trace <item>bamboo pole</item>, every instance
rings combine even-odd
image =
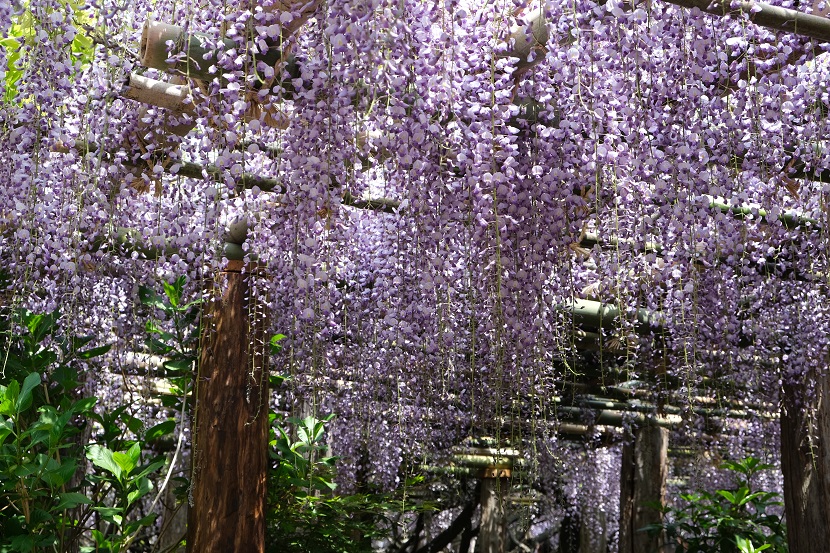
[[[186,114],[195,118],[196,111],[191,89],[188,85],[170,83],[150,78],[133,72],[128,78],[122,93],[123,97],[134,100],[146,105],[169,109],[176,115]],[[246,122],[257,120],[272,128],[287,129],[290,123],[289,118],[285,113],[273,107],[266,109],[254,101],[249,101],[242,119]],[[195,121],[191,123],[167,129],[181,136],[186,135],[194,126]]]
[[[213,165],[203,165],[186,161],[182,161],[175,164],[164,164],[164,173],[196,179],[207,179],[223,175],[223,170]],[[400,213],[400,202],[394,199],[386,198],[355,198],[347,189],[343,194],[342,204],[346,206],[388,213]],[[250,173],[243,173],[237,181],[236,191],[241,192],[251,189],[256,188],[263,192],[286,193],[288,188],[279,179],[264,177]],[[80,140],[76,140],[71,143],[57,143],[53,151],[67,153],[71,150],[82,154],[98,152],[99,148],[97,144]],[[143,163],[128,159],[121,160],[124,165],[134,167],[140,167]]]
[[[188,78],[210,80],[218,75],[215,65],[222,53],[236,48],[237,44],[228,38],[217,40],[204,33],[190,32],[179,26],[148,20],[143,27],[139,51],[140,61],[142,66],[163,70],[172,70]]]
[[[574,324],[592,329],[610,328],[618,324],[622,317],[622,311],[618,306],[585,299],[576,299],[571,304],[562,304],[561,309],[573,317]],[[665,315],[659,312],[653,312],[643,308],[639,308],[630,312],[635,319],[639,330],[644,331],[662,327],[665,320]]]
[[[175,112],[192,114],[194,110],[190,87],[184,84],[177,84],[169,83],[150,78],[133,72],[128,77],[126,84],[122,92],[123,97],[146,104],[171,110]]]

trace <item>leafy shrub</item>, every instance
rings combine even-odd
[[[142,305],[152,310],[152,317],[144,324],[148,335],[146,346],[151,353],[164,357],[163,370],[158,376],[164,377],[170,384],[170,391],[159,398],[164,406],[174,411],[187,410],[187,400],[192,394],[195,369],[198,360],[199,328],[202,300],[198,299],[185,303],[183,299],[183,291],[187,277],[181,276],[172,283],[163,282],[163,295],[146,286],[139,286],[139,299]]]
[[[773,467],[751,457],[737,462],[729,461],[722,464],[720,468],[735,472],[737,486],[730,490],[721,489],[714,492],[700,491],[679,496],[688,505],[679,508],[660,507],[664,514],[664,523],[646,526],[643,530],[655,535],[665,532],[668,544],[676,544],[676,553],[752,553],[758,551],[781,553],[787,551],[786,529],[781,517],[768,511],[772,507],[781,505],[777,498],[780,494],[752,489],[752,478],[759,472]]]
[[[384,536],[388,527],[386,516],[389,512],[401,510],[401,502],[386,494],[359,493],[348,495],[336,495],[334,479],[337,458],[326,455],[327,447],[324,442],[326,424],[333,419],[333,414],[321,419],[310,417],[302,419],[290,418],[283,422],[273,413],[270,446],[271,469],[269,479],[267,526],[268,551],[272,553],[356,553],[372,551],[372,539]],[[292,439],[292,431],[296,434],[297,439]],[[412,510],[418,507],[408,506]]]
[[[156,515],[138,516],[137,505],[152,489],[151,476],[165,466],[164,458],[143,459],[144,440],[125,437],[142,435],[143,424],[123,406],[109,412],[95,413],[96,397],[80,397],[76,361],[93,359],[107,352],[109,345],[84,349],[95,338],[61,336],[58,326],[59,313],[35,314],[20,310],[2,321],[2,353],[5,370],[0,377],[0,552],[65,551],[82,544],[80,551],[124,552],[143,529],[153,524]],[[100,431],[94,434],[86,430],[94,420]],[[156,435],[158,430],[150,429],[144,435]]]

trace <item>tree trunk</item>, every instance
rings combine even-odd
[[[476,553],[506,553],[507,539],[505,508],[505,497],[509,487],[508,478],[490,477],[484,477],[481,484],[481,520],[476,549]]]
[[[637,531],[645,526],[662,521],[661,512],[648,504],[653,503],[664,504],[667,473],[668,430],[647,422],[634,431],[633,439],[628,441],[623,447],[621,476],[620,527],[619,553],[656,553],[659,549],[661,542],[660,536],[651,537],[645,532]]]
[[[197,401],[194,432],[192,498],[188,524],[187,551],[193,553],[264,552],[267,462],[268,396],[264,332],[261,318],[249,296],[249,279],[256,278],[251,274],[240,274],[241,263],[236,263],[220,275],[216,287],[223,291],[212,306],[213,317],[209,321],[202,340],[202,350],[196,386]]]
[[[825,553],[830,542],[830,441],[830,411],[827,404],[830,399],[830,375],[823,374],[816,377],[815,381],[784,385],[780,422],[781,434],[781,462],[784,481],[784,493],[789,551],[801,553]],[[810,397],[806,391],[812,388],[814,396]]]

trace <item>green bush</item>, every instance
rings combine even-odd
[[[664,517],[664,523],[650,525],[642,529],[652,535],[665,534],[668,544],[676,544],[675,553],[753,553],[757,551],[780,553],[787,552],[786,529],[781,517],[768,511],[772,507],[780,506],[781,502],[777,500],[779,494],[753,489],[752,479],[758,472],[773,467],[751,457],[737,462],[728,461],[721,465],[721,469],[727,469],[735,474],[737,485],[731,489],[723,489],[713,492],[702,491],[680,495],[681,499],[686,503],[685,507],[661,507]]]
[[[67,337],[60,334],[58,325],[59,313],[35,314],[21,310],[2,320],[2,351],[5,370],[0,377],[0,552],[66,551],[73,545],[88,545],[79,550],[116,553],[127,550],[140,531],[154,522],[155,515],[137,516],[136,506],[153,489],[150,477],[165,465],[164,458],[144,459],[142,453],[144,441],[125,437],[141,435],[143,423],[128,413],[126,405],[109,412],[95,413],[97,398],[80,396],[76,361],[87,361],[107,353],[109,345],[84,349],[94,337]],[[99,432],[84,432],[92,422],[97,423]],[[85,473],[86,459],[91,462],[91,469]]]
[[[364,493],[336,495],[334,479],[337,458],[326,455],[327,447],[324,442],[326,424],[333,419],[333,414],[321,419],[310,417],[302,419],[291,418],[283,422],[273,413],[270,444],[271,469],[269,477],[267,524],[268,553],[356,553],[372,551],[372,540],[387,535],[389,513],[401,511],[402,502],[390,494]],[[428,505],[409,505],[406,510],[429,509]]]

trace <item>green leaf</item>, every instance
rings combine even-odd
[[[16,50],[20,48],[21,44],[16,38],[12,37],[8,37],[0,40],[0,46],[4,47],[7,51],[10,50]]]
[[[141,451],[139,443],[135,443],[127,452],[112,452],[112,460],[119,466],[123,475],[129,475],[132,470],[137,466]]]
[[[75,508],[80,505],[92,504],[92,501],[85,495],[80,493],[70,492],[57,494],[58,504],[52,509],[56,511],[62,511]]]
[[[99,507],[101,506],[93,508],[97,511],[106,522],[110,522],[120,527],[123,521],[123,515],[124,509],[119,507]]]
[[[337,484],[319,476],[315,476],[313,479],[314,487],[322,491],[327,492],[333,491],[337,488]]]
[[[144,425],[142,421],[126,412],[119,413],[120,420],[124,423],[128,430],[134,433],[138,434],[142,429]]]
[[[105,470],[120,479],[122,472],[121,466],[115,461],[113,452],[105,447],[97,444],[88,447],[86,457],[92,461],[94,465]]]
[[[76,471],[77,465],[74,459],[70,458],[59,465],[56,459],[50,459],[46,471],[41,475],[41,479],[53,488],[58,488],[69,482]]]
[[[165,294],[173,307],[178,307],[181,297],[183,287],[185,282],[185,277],[180,275],[172,284],[165,281],[162,282]]]
[[[95,335],[88,335],[86,336],[73,336],[71,339],[71,351],[77,351],[95,339]]]
[[[76,369],[66,365],[59,365],[53,372],[51,376],[51,380],[59,385],[66,391],[73,390],[78,387],[78,373]]]
[[[139,300],[143,305],[160,309],[166,312],[171,308],[164,300],[163,297],[159,295],[151,288],[141,285],[139,288]]]
[[[52,333],[55,328],[57,321],[60,317],[60,311],[56,310],[48,314],[33,314],[27,311],[23,315],[23,323],[29,331],[34,342],[39,343],[47,336]]]
[[[32,400],[32,392],[41,382],[40,374],[36,373],[30,373],[24,381],[22,388],[15,404],[15,408],[17,412],[24,412],[31,406]]]
[[[137,500],[148,494],[154,487],[148,478],[143,477],[136,480],[136,488],[132,491],[128,493],[127,502],[128,507],[134,503]]]
[[[33,536],[27,535],[19,535],[14,537],[11,541],[12,551],[23,552],[30,552],[35,550],[36,546],[35,540]]]
[[[166,460],[162,458],[163,459],[156,460],[141,469],[135,477],[137,479],[147,476],[157,471],[161,468],[166,464]]]
[[[141,451],[141,445],[137,442],[135,442],[126,453],[130,458],[132,462],[136,465],[140,459]]]
[[[53,351],[44,349],[36,354],[29,357],[28,360],[28,364],[30,369],[36,372],[45,372],[49,367],[51,365],[57,361],[57,354]]]
[[[164,355],[168,354],[174,350],[174,347],[158,340],[154,338],[148,338],[145,342],[152,353]]]
[[[13,425],[11,421],[4,418],[0,418],[0,445],[1,447],[7,437],[12,434],[13,430]]]
[[[77,357],[84,360],[89,359],[100,356],[105,354],[112,348],[112,344],[109,344],[97,347],[77,353]]]
[[[15,407],[20,391],[19,383],[15,380],[11,380],[5,389],[3,399],[0,403],[0,414],[11,415],[16,415],[17,413]]]
[[[76,414],[81,414],[88,413],[94,407],[97,402],[98,398],[93,396],[81,399],[75,402],[71,408],[71,411]]]
[[[178,360],[168,361],[163,364],[164,367],[172,371],[190,371],[193,367],[194,360],[190,359],[180,359]]]
[[[124,531],[124,535],[129,535],[134,533],[143,527],[151,526],[155,521],[158,515],[155,512],[138,520],[130,522],[125,526]]]
[[[104,546],[107,541],[103,533],[98,530],[94,529],[90,531],[92,536],[95,541],[96,545],[100,546]]]
[[[160,438],[173,432],[177,423],[173,420],[168,420],[154,426],[147,430],[145,434],[145,441],[150,442]]]
[[[271,337],[270,342],[270,351],[272,355],[277,355],[282,349],[282,345],[278,343],[286,338],[286,336],[282,334],[276,334]]]

